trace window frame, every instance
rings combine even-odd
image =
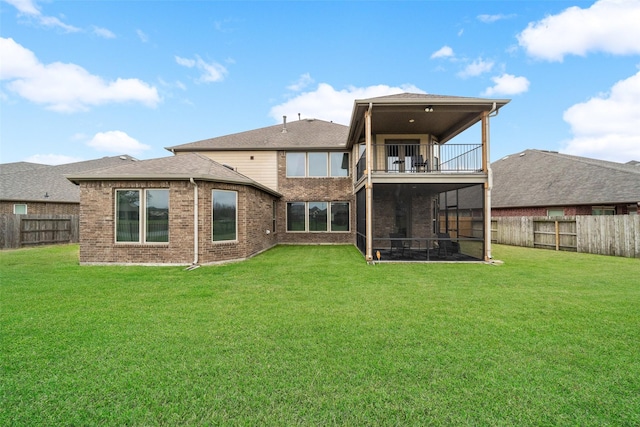
[[[348,201],[321,201],[314,200],[310,201],[292,201],[286,203],[286,233],[349,233],[351,230],[351,203]],[[315,203],[326,205],[326,230],[310,230],[310,205]],[[294,230],[290,229],[290,206],[294,204],[304,204],[304,230]],[[334,205],[339,205],[347,205],[347,230],[335,230],[334,223],[335,223],[333,211]]]
[[[238,237],[239,233],[238,226],[238,211],[239,213],[238,204],[238,191],[232,190],[212,189],[211,196],[211,219],[212,223],[211,234],[211,239],[212,243],[217,244],[231,243],[238,242]],[[224,193],[233,193],[235,197],[234,198],[234,239],[215,240],[215,192]]]
[[[168,245],[170,240],[170,192],[169,188],[117,188],[114,192],[114,241],[116,244],[131,245]],[[154,191],[163,191],[167,193],[167,241],[149,241],[147,226],[148,221],[147,216],[147,199],[149,190]],[[119,233],[118,230],[120,222],[119,213],[119,201],[118,192],[136,192],[138,195],[138,240],[118,240]]]
[[[301,151],[287,151],[285,157],[285,174],[286,178],[350,178],[350,163],[349,159],[350,153],[347,151],[309,151],[305,152]],[[310,164],[312,155],[322,155],[323,153],[326,157],[325,162],[326,170],[324,174],[320,175],[319,174],[311,175],[311,169]],[[346,174],[338,174],[336,170],[334,174],[334,168],[332,168],[332,160],[335,155],[340,155],[340,164],[344,164],[344,157],[347,157],[346,163],[347,165]],[[294,156],[300,156],[300,155],[304,156],[304,171],[300,174],[290,174],[294,169],[298,169],[300,165],[299,164],[294,168],[292,162],[290,167],[289,161],[293,162]],[[345,169],[338,168],[339,172],[340,171]],[[300,162],[299,158],[295,162]]]
[[[27,215],[28,213],[28,205],[25,203],[15,203],[17,204],[13,204],[13,214],[16,215]],[[19,207],[17,206],[24,207],[24,213],[20,213],[16,212],[16,208]]]

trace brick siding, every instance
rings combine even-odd
[[[27,214],[32,214],[45,215],[49,214],[54,215],[79,215],[79,203],[40,202],[16,201],[2,201],[0,204],[0,214],[14,214],[14,204],[27,204]]]

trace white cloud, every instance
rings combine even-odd
[[[45,105],[48,109],[59,112],[67,112],[86,111],[91,107],[109,103],[126,102],[138,102],[154,108],[160,101],[157,89],[137,79],[128,79],[118,78],[114,81],[107,82],[99,76],[93,75],[83,68],[75,64],[61,63],[42,64],[37,58],[33,52],[23,47],[10,38],[0,38],[0,57],[4,58],[0,64],[0,80],[10,80],[6,85],[7,89],[32,102]]]
[[[600,0],[587,9],[582,9],[576,6],[567,9],[557,15],[548,16],[537,22],[532,22],[517,37],[520,45],[533,57],[550,61],[562,61],[565,55],[570,54],[584,56],[590,52],[604,52],[617,55],[640,54],[640,0]]]
[[[26,162],[39,163],[39,164],[54,165],[64,164],[78,162],[82,161],[85,159],[65,155],[53,154],[36,154],[25,159]]]
[[[99,151],[103,151],[115,153],[125,153],[129,154],[142,152],[151,148],[150,146],[143,144],[121,131],[117,130],[114,131],[100,132],[93,136],[90,141],[87,142],[87,145]]]
[[[94,26],[93,29],[93,33],[98,36],[107,39],[111,39],[116,38],[116,35],[111,31],[105,28],[102,28]]]
[[[496,14],[492,15],[486,14],[482,14],[477,16],[477,19],[482,22],[490,24],[496,22],[500,20],[510,19],[516,16],[513,14],[506,15],[502,14]]]
[[[196,55],[196,59],[192,59],[175,56],[176,62],[180,65],[189,68],[196,68],[201,71],[201,74],[197,81],[204,83],[208,83],[222,81],[227,73],[227,69],[219,63],[214,62],[206,63],[200,56]]]
[[[449,58],[454,56],[454,53],[452,48],[446,45],[445,45],[430,56],[431,59],[442,58]]]
[[[419,93],[424,93],[424,91],[412,85],[403,85],[399,87],[393,87],[385,85],[379,85],[359,88],[354,86],[343,90],[337,90],[327,83],[320,83],[314,91],[304,92],[285,102],[271,108],[269,114],[276,122],[280,122],[284,116],[297,118],[299,112],[302,118],[314,118],[349,125],[354,99],[364,99],[406,92]]]
[[[632,160],[640,160],[640,96],[640,71],[634,75],[614,84],[609,93],[596,96],[585,102],[574,105],[564,112],[563,118],[571,127],[573,138],[566,143],[566,147],[562,152],[589,157],[624,162]]]
[[[309,73],[305,73],[300,76],[298,80],[286,88],[292,91],[298,92],[302,90],[314,82],[314,80]]]
[[[56,27],[68,32],[77,32],[82,31],[78,28],[64,23],[57,18],[43,15],[36,5],[34,1],[30,0],[3,0],[6,2],[14,6],[22,16],[26,16],[33,19],[41,25],[45,27]]]
[[[495,84],[494,86],[486,89],[484,95],[488,96],[501,95],[516,95],[522,93],[527,92],[530,84],[529,80],[523,76],[518,77],[510,74],[503,74],[499,76],[493,77],[492,80]]]
[[[477,59],[470,64],[466,66],[464,70],[458,73],[458,76],[462,78],[474,77],[491,71],[493,69],[494,63],[493,61],[486,61],[481,59]]]
[[[137,28],[136,33],[137,35],[141,41],[141,42],[145,43],[149,41],[148,35],[141,30]]]

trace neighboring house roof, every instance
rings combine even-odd
[[[242,150],[323,149],[345,149],[348,127],[343,125],[316,119],[302,119],[299,120],[243,132],[165,148],[173,152],[197,151]]]
[[[251,186],[279,197],[280,193],[268,188],[237,172],[198,153],[187,153],[182,155],[139,161],[132,163],[74,174],[67,174],[67,179],[76,184],[83,181],[122,180],[126,181],[147,180],[188,180],[192,179],[203,181],[223,182]]]
[[[348,147],[361,142],[365,137],[365,113],[370,107],[372,111],[372,134],[431,134],[441,143],[445,143],[481,120],[483,113],[491,112],[495,113],[511,100],[505,99],[498,99],[463,97],[428,94],[402,93],[400,94],[364,99],[358,99],[354,101],[348,137]]]
[[[45,167],[51,167],[48,165],[35,163],[25,162],[16,162],[10,163],[0,164],[0,175],[25,171],[38,169]]]
[[[547,206],[594,205],[640,202],[640,165],[631,163],[626,164],[562,154],[555,152],[536,150],[527,150],[505,157],[491,164],[493,175],[492,208]]]
[[[98,159],[52,166],[46,165],[40,165],[24,162],[12,163],[0,165],[0,169],[5,170],[5,166],[14,172],[2,173],[0,181],[0,200],[10,201],[35,202],[80,203],[79,189],[65,178],[64,174],[72,174],[113,165],[126,163],[130,164],[137,160],[130,156],[122,155],[123,156],[106,157]]]

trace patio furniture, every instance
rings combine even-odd
[[[454,254],[459,253],[460,249],[459,243],[451,240],[449,233],[437,233],[438,239],[438,257],[442,258],[444,253],[444,258],[448,258]]]
[[[400,251],[400,257],[404,257],[405,248],[406,249],[410,247],[410,242],[406,240],[402,240],[407,236],[401,233],[390,233],[389,238],[390,236],[391,247],[390,252],[390,256],[393,258],[394,248],[396,252]]]
[[[423,172],[427,172],[428,170],[428,161],[424,160],[422,155],[414,155],[416,156],[412,156],[412,170],[416,172],[419,172],[421,168]]]

